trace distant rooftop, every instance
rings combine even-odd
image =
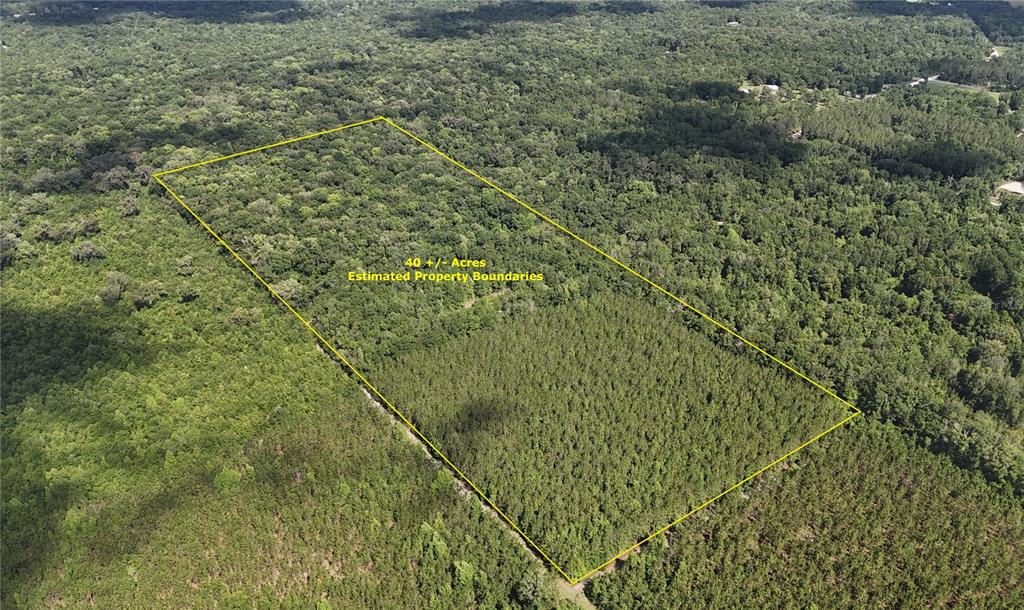
[[[1024,195],[1024,184],[1020,181],[1012,181],[999,185],[996,190],[999,191],[1005,191],[1011,193],[1020,195]]]

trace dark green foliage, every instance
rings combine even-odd
[[[71,258],[77,262],[87,262],[104,258],[104,253],[96,244],[91,241],[83,241],[75,244],[70,248]]]
[[[882,100],[828,108],[808,116],[804,121],[804,136],[843,144],[864,155],[878,168],[892,173],[923,178],[990,176],[994,179],[1012,170],[1014,159],[1020,158],[1024,144],[996,113],[996,100],[982,96],[936,96],[928,87],[885,91]]]
[[[369,374],[394,403],[571,575],[579,575],[846,417],[842,404],[776,371],[755,364],[748,355],[730,354],[681,326],[672,307],[602,293],[585,301],[544,310],[426,351],[414,351]]]
[[[1024,105],[1024,87],[1013,92],[1009,99],[1008,106],[1010,110],[1016,111],[1021,109]]]
[[[543,569],[488,515],[447,486],[430,486],[439,471],[374,408],[292,319],[284,316],[193,228],[176,220],[171,206],[154,197],[146,203],[165,211],[125,222],[106,202],[84,198],[80,208],[62,204],[25,226],[31,233],[52,214],[51,224],[73,223],[83,213],[104,228],[95,238],[108,256],[87,266],[72,263],[65,245],[42,242],[35,258],[4,269],[2,330],[3,360],[3,606],[30,609],[58,603],[70,607],[209,607],[234,603],[306,609],[325,599],[336,608],[380,607],[445,609],[459,607],[519,608],[512,590],[530,573]],[[131,300],[137,292],[151,296],[161,293],[202,292],[193,300],[157,299],[138,312]],[[422,529],[429,526],[448,553],[429,553]],[[240,327],[233,318],[242,310],[248,322]],[[54,284],[53,278],[74,278],[73,282]]]
[[[776,372],[750,363],[750,353],[731,354],[685,329],[686,322],[707,330],[706,323],[672,307],[664,295],[646,295],[635,279],[508,201],[481,191],[385,127],[371,126],[275,153],[167,176],[167,180],[269,282],[273,290],[302,311],[422,427],[435,442],[571,573],[579,574],[846,416],[837,402]],[[426,258],[487,258],[488,270],[543,272],[543,283],[366,284],[347,281],[348,272],[403,270],[403,260],[420,255]],[[635,297],[612,296],[603,291],[609,285]],[[423,343],[440,345],[433,352],[413,349]],[[598,447],[612,457],[596,460],[591,452]],[[245,312],[235,312],[235,323],[246,324]],[[542,490],[526,481],[548,481]]]
[[[646,552],[626,560],[616,572],[591,582],[587,594],[601,610],[764,607],[833,608],[950,607],[977,608],[1016,608],[1024,604],[1024,581],[1019,567],[1024,561],[1024,510],[1017,499],[995,493],[978,478],[957,470],[942,459],[906,445],[892,428],[862,423],[845,434],[832,436],[819,447],[806,450],[783,471],[773,473],[670,531],[665,544],[655,544]]]
[[[145,282],[136,287],[130,294],[130,298],[137,309],[142,309],[150,307],[167,294],[161,282],[155,281]]]
[[[108,306],[112,306],[119,301],[128,284],[128,278],[124,273],[118,272],[108,272],[106,275],[106,281],[104,286],[100,293],[101,300]]]
[[[96,174],[93,181],[96,189],[102,192],[127,189],[133,182],[133,173],[129,168],[122,166],[117,166],[108,170]]]
[[[18,208],[19,212],[26,215],[37,215],[45,213],[49,209],[50,203],[45,193],[35,193],[22,199]]]
[[[1007,44],[1024,41],[1024,7],[1014,2],[973,2],[949,3],[931,2],[911,3],[900,0],[857,0],[855,7],[863,13],[887,16],[891,18],[895,16],[914,18],[921,20],[925,17],[938,18],[929,21],[950,23],[956,21],[948,17],[956,17],[970,19],[978,29],[996,44]]]
[[[277,151],[281,154],[251,156],[238,163],[214,165],[165,178],[223,238],[233,245],[277,293],[317,321],[317,326],[356,363],[380,362],[421,345],[442,343],[452,336],[491,325],[498,317],[562,302],[612,282],[637,292],[636,284],[595,255],[495,193],[483,191],[436,158],[387,127],[376,125]],[[410,257],[443,258],[447,264],[454,257],[487,259],[487,271],[544,273],[545,281],[534,283],[379,284],[348,281],[348,272],[410,271],[403,263]]]
[[[47,167],[39,168],[24,184],[24,191],[29,192],[37,192],[58,191],[67,190],[79,186],[82,181],[82,176],[80,171],[76,168],[69,169],[58,173]]]
[[[7,267],[14,263],[17,256],[17,252],[22,243],[19,235],[13,232],[4,231],[0,236],[0,268]]]
[[[37,238],[41,240],[57,243],[74,240],[80,237],[85,237],[97,234],[100,230],[98,221],[94,218],[84,218],[74,222],[63,223],[56,226],[51,226],[45,221],[37,234]]]
[[[886,442],[838,436],[856,463],[802,477],[791,468],[761,496],[778,499],[771,520],[724,512],[719,536],[630,559],[655,563],[639,585],[627,571],[592,590],[608,607],[672,606],[693,598],[707,606],[1017,606],[1020,583],[998,579],[1018,572],[1019,549],[991,541],[1020,539],[1019,514],[997,488],[1024,489],[1024,432],[1021,414],[1024,218],[1020,198],[989,199],[994,184],[1022,178],[1021,7],[996,2],[880,3],[654,2],[515,3],[3,2],[1,239],[3,607],[450,607],[515,607],[531,589],[525,556],[488,518],[474,516],[427,462],[380,425],[370,432],[332,364],[250,278],[149,182],[151,172],[380,114],[389,115],[862,406],[871,418],[888,420],[936,457],[888,433]],[[200,171],[185,182],[272,282],[298,281],[298,304],[349,356],[373,366],[603,291],[641,298],[633,283],[595,272],[577,248],[563,248],[522,214],[495,215],[500,200],[409,154],[408,142],[367,135],[299,144],[277,167],[241,159],[203,185]],[[391,292],[345,285],[342,273],[361,265],[393,269],[408,253],[428,250],[536,266],[553,273],[542,285]],[[781,536],[736,532],[807,516],[839,520],[835,537],[751,555]],[[904,500],[900,469],[944,492]],[[136,310],[129,293],[154,281],[168,296]],[[241,474],[234,496],[215,492],[212,481],[225,468]],[[68,252],[87,239],[106,257],[78,265]],[[937,82],[911,90],[900,83],[937,72],[962,86]],[[965,485],[946,459],[995,483]],[[482,203],[481,214],[457,218],[448,212]],[[764,586],[737,588],[746,573]],[[274,513],[291,525],[275,531]]]
[[[134,216],[138,214],[140,210],[139,211],[138,197],[132,193],[123,198],[119,204],[119,209],[121,216],[126,217]]]

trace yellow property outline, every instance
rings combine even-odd
[[[418,437],[449,467],[464,481],[543,558],[560,573],[569,584],[576,584],[588,578],[786,459],[862,414],[861,410],[832,391],[712,317],[612,256],[426,141],[385,116],[378,116],[361,121],[188,165],[155,173],[151,176],[278,300]],[[179,196],[161,178],[166,175],[309,139],[376,122],[382,122],[395,129],[461,170],[504,196],[683,306],[841,403],[851,411],[846,418],[789,451],[748,476],[632,545],[624,549],[579,577],[572,577],[538,545],[513,521],[466,475],[326,339],[276,291]]]

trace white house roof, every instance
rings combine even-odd
[[[1021,195],[1024,195],[1024,184],[1020,181],[1011,181],[998,186],[997,190],[1007,191],[1008,192]]]

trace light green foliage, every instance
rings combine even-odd
[[[669,532],[667,542],[625,561],[618,570],[589,584],[588,595],[602,610],[764,607],[875,608],[912,607],[1016,608],[1024,604],[1024,581],[1019,567],[1024,561],[1024,549],[1016,542],[1024,538],[1024,509],[1016,497],[994,492],[977,477],[958,470],[943,458],[906,445],[892,427],[861,422],[846,434],[831,436],[818,447],[806,449],[785,471],[774,472]]]
[[[382,362],[422,345],[440,344],[452,336],[491,326],[498,318],[562,302],[611,283],[635,292],[639,287],[607,262],[493,191],[486,191],[391,128],[376,124],[247,157],[244,162],[226,162],[166,176],[167,182],[290,303],[299,308],[348,357],[361,364]],[[360,283],[347,280],[349,272],[418,271],[543,273],[544,282],[394,283]],[[407,259],[442,260],[445,265],[457,258],[486,259],[486,269],[406,267]],[[316,204],[316,216],[310,217],[296,201]],[[267,203],[276,193],[281,205]]]
[[[226,495],[230,495],[239,485],[243,476],[239,471],[232,468],[225,467],[218,473],[214,479],[214,485],[218,490]]]
[[[605,607],[670,606],[691,598],[706,606],[1016,606],[1021,583],[1003,580],[1019,561],[1019,511],[998,487],[1020,493],[1024,485],[1022,359],[1024,219],[1020,199],[988,200],[994,184],[1021,178],[1024,114],[1018,111],[1024,58],[1021,8],[1001,3],[792,3],[562,2],[541,3],[204,2],[4,3],[0,196],[3,571],[0,592],[5,607],[311,607],[522,608],[534,567],[505,533],[445,488],[435,469],[391,428],[357,411],[369,408],[304,332],[148,179],[152,172],[380,114],[394,118],[862,406],[871,418],[892,421],[904,435],[836,437],[851,462],[786,470],[755,496],[775,517],[711,511],[722,535],[635,556],[624,572],[597,581],[591,592]],[[422,161],[401,141],[365,134],[352,149],[307,142],[275,168],[239,158],[228,184],[182,176],[214,218],[274,281],[298,281],[300,304],[351,357],[373,366],[606,291],[638,297],[515,212],[487,225],[501,199]],[[341,271],[434,248],[562,270],[539,286],[502,291],[342,292]],[[805,516],[832,525],[775,552],[785,532],[761,529]],[[935,72],[978,88],[899,85]],[[242,473],[232,495],[218,493],[212,482],[223,468]],[[426,555],[422,524],[441,534],[448,556]],[[447,213],[466,203],[485,207],[462,218]],[[896,487],[901,471],[929,484]],[[350,324],[345,310],[377,311]],[[641,587],[631,575],[650,556]],[[963,481],[981,472],[993,485]],[[994,43],[1003,57],[984,61]]]
[[[466,601],[499,608],[523,574],[540,568],[491,518],[454,493],[450,476],[441,474],[393,431],[333,363],[315,348],[311,337],[197,232],[175,218],[170,202],[148,196],[142,214],[123,220],[113,198],[51,196],[52,209],[24,218],[22,234],[39,244],[33,257],[3,270],[3,438],[4,606],[38,608],[57,600],[69,607],[207,607],[224,604],[309,608],[326,593],[335,607],[417,607],[423,595],[435,597],[437,608],[465,605]],[[76,225],[74,218],[95,218],[97,244],[109,254],[86,266],[71,261],[64,244],[33,239],[49,217],[50,224]],[[433,544],[448,550],[436,555],[411,543],[424,525],[444,522]],[[471,587],[458,589],[456,561],[484,567],[476,572]],[[134,294],[167,294],[136,310]],[[190,300],[174,298],[188,281],[199,295]],[[449,485],[431,488],[430,480],[447,477]]]
[[[815,389],[754,361],[745,354],[731,354],[682,326],[673,307],[604,293],[582,302],[542,310],[431,349],[411,352],[373,374],[385,394],[513,519],[570,574],[579,575],[844,418],[844,406]]]

